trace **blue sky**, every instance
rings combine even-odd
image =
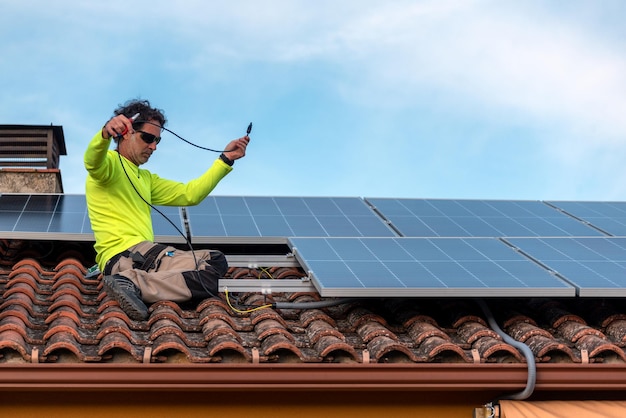
[[[203,147],[220,148],[243,134],[249,122],[255,123],[247,155],[213,193],[217,195],[318,196],[562,200],[626,200],[626,25],[626,2],[618,0],[558,1],[445,0],[383,1],[356,0],[332,1],[134,1],[0,0],[0,124],[51,124],[63,126],[68,154],[60,159],[65,193],[84,193],[85,172],[82,161],[85,146],[118,105],[132,98],[147,99],[167,113],[168,128]],[[167,133],[146,168],[170,179],[185,182],[201,174],[217,155],[193,148]]]

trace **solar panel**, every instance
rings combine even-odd
[[[188,207],[189,222],[195,242],[214,241],[231,242],[273,242],[286,243],[287,237],[296,236],[329,237],[334,236],[383,236],[390,237],[396,234],[360,198],[340,197],[331,198],[323,197],[271,197],[209,196],[197,206]]]
[[[524,237],[531,236],[602,236],[602,233],[571,217],[566,215],[539,201],[457,200],[368,198],[365,200],[403,236],[412,237],[493,237],[516,236]]]
[[[180,207],[172,206],[154,206],[151,210],[151,214],[154,234],[156,242],[181,243],[186,243],[186,231]]]
[[[564,201],[560,202],[547,202],[550,204],[572,215],[613,236],[626,236],[626,202],[581,202],[571,201],[567,202]]]
[[[30,239],[62,239],[84,241],[93,241],[94,237],[88,215],[85,195],[59,194],[1,194],[0,199],[0,234],[3,238]],[[180,236],[171,224],[152,209],[153,225],[156,239],[166,240],[170,242],[184,242],[184,238]],[[177,226],[181,229],[181,218],[178,207],[164,207],[158,206],[157,208],[168,216]]]
[[[84,195],[46,194],[37,195],[21,194],[1,194],[0,199],[0,234],[5,238],[47,239],[52,238],[72,239],[89,241],[93,240],[93,235],[87,214]]]
[[[575,296],[574,288],[533,261],[515,251],[496,238],[289,238],[289,244],[293,253],[308,274],[321,296],[364,297],[409,297],[432,296],[444,297],[455,296],[471,297],[506,296],[528,297],[533,296]]]
[[[517,238],[507,238],[506,241],[559,275],[576,287],[578,296],[619,297],[626,296],[626,238],[622,237],[593,238],[589,237],[569,238],[537,238],[533,239]]]

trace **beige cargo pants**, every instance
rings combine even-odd
[[[144,241],[113,257],[106,265],[104,275],[119,274],[131,280],[141,291],[143,302],[152,303],[162,300],[168,300],[177,302],[197,301],[218,295],[218,280],[226,274],[228,266],[225,256],[222,252],[214,250],[182,251],[170,246]]]

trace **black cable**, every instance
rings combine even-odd
[[[148,124],[159,127],[159,128],[168,132],[190,145],[203,150],[219,153],[230,152],[234,150],[218,150],[206,147],[201,146],[193,143],[179,135],[173,131],[160,125],[160,124],[155,123],[145,120],[137,120],[132,124]],[[249,125],[249,131],[251,128],[252,124]]]

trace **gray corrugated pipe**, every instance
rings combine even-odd
[[[358,298],[346,298],[342,299],[331,299],[319,301],[311,302],[277,302],[273,304],[273,307],[279,309],[316,309],[334,306],[358,300]]]
[[[524,400],[531,396],[534,391],[536,380],[536,368],[535,359],[531,349],[525,344],[514,339],[507,334],[499,327],[485,302],[481,299],[476,300],[481,308],[490,326],[496,333],[502,337],[505,342],[519,349],[526,358],[528,369],[528,375],[526,388],[521,392],[508,395],[497,397],[495,401],[504,399],[511,400]],[[334,299],[311,302],[277,302],[272,305],[279,309],[312,309],[333,306],[358,300],[358,298],[345,298],[343,299]]]
[[[525,344],[514,339],[503,331],[496,322],[486,303],[481,299],[476,299],[477,302],[486,317],[491,328],[497,332],[503,339],[507,343],[519,349],[525,357],[527,362],[528,370],[527,384],[524,390],[518,393],[507,395],[503,395],[495,399],[494,402],[501,400],[524,400],[531,396],[534,391],[536,380],[536,365],[534,355],[531,349]]]

